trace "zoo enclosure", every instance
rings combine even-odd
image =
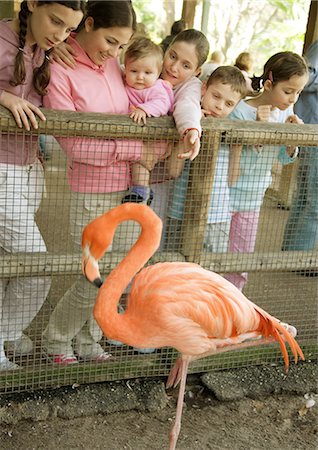
[[[204,119],[200,154],[191,164],[183,222],[180,232],[180,252],[171,251],[169,245],[163,246],[149,262],[168,261],[191,261],[201,264],[204,268],[221,273],[237,271],[247,271],[251,273],[245,292],[250,299],[280,319],[296,326],[299,334],[299,342],[309,359],[317,356],[317,332],[316,311],[317,283],[315,278],[300,277],[295,271],[318,270],[318,250],[281,252],[281,242],[288,213],[288,204],[280,199],[281,190],[292,192],[293,186],[288,178],[282,176],[268,194],[263,203],[255,253],[211,253],[204,250],[203,244],[216,160],[220,143],[255,145],[280,145],[292,144],[309,147],[317,145],[318,137],[317,126],[309,125],[251,123],[222,120]],[[37,221],[47,244],[48,252],[44,254],[4,254],[0,263],[0,276],[3,280],[43,275],[52,277],[53,283],[47,300],[26,332],[35,343],[33,351],[27,356],[14,357],[21,368],[15,371],[0,372],[0,389],[4,392],[12,392],[77,383],[83,383],[143,376],[160,376],[168,374],[177,353],[172,349],[162,349],[150,355],[140,355],[127,346],[118,348],[102,343],[114,356],[115,360],[104,364],[81,363],[74,367],[55,367],[42,356],[41,334],[56,303],[80,272],[80,254],[74,252],[71,243],[68,220],[70,194],[66,173],[67,162],[56,141],[49,138],[46,142],[46,171],[47,193],[37,214]],[[140,140],[151,145],[159,141],[174,144],[179,140],[172,118],[149,119],[145,127],[135,126],[128,117],[55,111],[46,111],[47,121],[36,130],[29,132],[18,129],[10,114],[1,107],[0,125],[2,140],[9,136],[22,136],[26,141],[40,134],[49,136],[106,139],[121,139]],[[265,347],[207,358],[192,365],[193,372],[281,361],[281,356],[277,347]],[[154,209],[164,218],[170,201],[172,181],[158,184],[159,190],[154,202]],[[102,272],[107,273],[123,258],[123,254],[107,253],[101,263]],[[165,179],[165,163],[160,163],[152,176],[154,184]],[[159,191],[165,185],[164,192]]]

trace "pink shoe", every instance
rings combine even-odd
[[[56,364],[62,366],[66,366],[71,365],[79,363],[78,362],[77,358],[73,355],[57,354],[48,354],[47,356],[50,361],[54,364]]]

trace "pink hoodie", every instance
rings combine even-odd
[[[49,108],[65,110],[89,112],[96,112],[108,114],[129,114],[129,102],[123,81],[120,67],[117,60],[113,58],[106,61],[105,66],[98,66],[93,63],[72,35],[67,41],[75,50],[78,56],[76,57],[77,65],[75,69],[65,69],[58,64],[52,64],[51,79],[48,90],[48,94],[44,99],[44,105]],[[67,155],[69,168],[68,173],[69,182],[72,190],[76,192],[99,193],[105,193],[126,190],[130,183],[130,162],[140,160],[143,148],[142,141],[112,140],[76,137],[58,139]],[[156,153],[163,153],[165,149],[158,146]]]
[[[35,90],[32,83],[34,68],[41,66],[44,58],[44,51],[38,48],[33,53],[30,47],[26,45],[23,50],[24,61],[26,73],[25,83],[17,86],[13,86],[9,83],[13,76],[15,58],[18,50],[19,44],[18,34],[10,28],[7,21],[0,21],[0,98],[4,91],[25,99],[37,106],[41,106],[41,96]],[[33,136],[28,134],[5,134],[4,131],[0,133],[0,163],[20,165],[24,165],[33,164],[37,158],[38,140],[37,136]]]

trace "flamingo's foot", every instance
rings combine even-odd
[[[297,329],[293,326],[283,322],[280,322],[281,325],[288,331],[290,335],[294,338],[297,336]]]

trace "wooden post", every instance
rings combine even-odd
[[[203,243],[213,182],[216,161],[220,143],[221,132],[217,131],[206,130],[202,138],[201,145],[202,147],[199,156],[192,162],[189,177],[189,182],[185,204],[184,216],[181,233],[182,239],[182,247],[181,251],[186,257],[188,261],[199,263]]]
[[[318,2],[316,1],[311,1],[309,12],[308,20],[307,23],[307,27],[304,42],[303,50],[303,54],[305,54],[310,45],[316,40],[318,39]]]
[[[196,7],[198,3],[198,0],[183,0],[182,17],[182,19],[186,21],[188,28],[193,28],[194,23],[195,11]]]

